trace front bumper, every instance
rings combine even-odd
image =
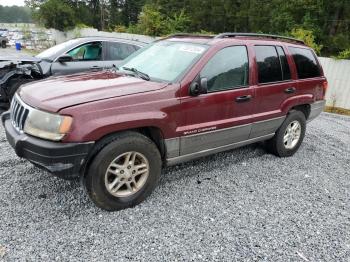
[[[323,111],[326,104],[326,100],[319,100],[321,101],[317,101],[312,104],[311,103],[310,113],[307,121],[309,122],[311,121],[321,114],[322,110]]]
[[[2,122],[5,129],[7,140],[14,149],[16,153],[19,157],[27,159],[35,165],[50,172],[51,173],[56,176],[65,179],[71,179],[79,176],[81,169],[85,162],[87,156],[94,144],[93,142],[83,143],[64,143],[48,141],[30,136],[16,130],[13,126],[10,119],[10,112],[5,112],[1,117]]]

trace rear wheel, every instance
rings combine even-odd
[[[162,163],[160,154],[155,144],[147,137],[136,132],[127,132],[116,135],[114,140],[105,146],[96,156],[91,163],[83,180],[89,196],[94,203],[100,208],[111,211],[132,207],[140,203],[149,196],[156,186],[160,176]]]
[[[1,46],[2,48],[6,48],[6,41],[2,41]]]
[[[306,121],[305,116],[302,112],[298,111],[291,111],[288,115],[284,122],[278,130],[273,138],[266,142],[266,146],[269,151],[276,155],[281,157],[285,157],[292,156],[299,148],[304,138],[306,129]]]

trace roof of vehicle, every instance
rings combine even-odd
[[[151,41],[142,40],[134,38],[130,39],[132,38],[113,37],[109,36],[86,36],[84,37],[80,37],[75,39],[80,40],[83,42],[87,41],[85,40],[94,41],[119,41],[131,43],[140,44],[146,45],[144,44],[149,44]]]
[[[92,42],[97,41],[113,41],[125,43],[135,45],[142,47],[146,46],[148,43],[143,42],[136,40],[120,38],[116,37],[94,36],[86,36],[88,37],[83,37],[72,39],[50,48],[37,55],[37,57],[50,61],[54,60],[60,55],[82,44],[92,41]],[[51,50],[52,52],[48,51]]]
[[[171,35],[165,38],[174,41],[182,41],[203,44],[213,45],[219,42],[226,41],[245,40],[254,41],[264,41],[281,42],[285,42],[293,44],[305,46],[305,43],[301,40],[294,38],[276,35],[265,34],[245,33],[221,33],[223,34],[215,35],[191,34],[177,34]]]

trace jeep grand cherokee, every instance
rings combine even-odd
[[[184,35],[174,35],[158,41],[138,51],[121,64],[117,70],[52,78],[23,86],[16,94],[9,111],[1,116],[8,140],[18,155],[60,177],[71,178],[80,176],[92,201],[98,206],[107,210],[117,210],[133,206],[144,200],[157,185],[163,165],[172,165],[200,157],[260,141],[266,141],[266,149],[280,157],[292,156],[299,148],[305,135],[306,123],[319,115],[324,107],[327,82],[314,51],[298,40],[270,35],[227,33],[216,36]]]

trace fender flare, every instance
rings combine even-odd
[[[297,106],[304,105],[310,105],[314,103],[314,95],[310,94],[302,94],[304,95],[299,95],[291,97],[283,101],[283,102],[281,105],[281,110],[285,115],[293,108]]]

